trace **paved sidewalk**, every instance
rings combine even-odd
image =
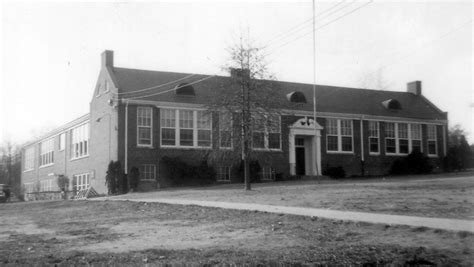
[[[418,227],[424,227],[456,231],[465,231],[474,232],[474,221],[454,219],[437,218],[410,216],[381,214],[361,212],[344,211],[321,209],[284,206],[280,206],[246,203],[237,203],[210,201],[189,200],[181,199],[148,198],[132,199],[128,199],[126,195],[112,197],[106,197],[92,200],[132,201],[137,202],[149,202],[184,205],[192,205],[239,210],[247,210],[276,213],[290,214],[295,215],[320,217],[329,219],[355,221],[382,224],[387,224],[406,225]]]

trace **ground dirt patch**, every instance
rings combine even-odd
[[[238,211],[190,206],[106,201],[100,202],[78,201],[64,201],[63,202],[19,203],[0,206],[0,237],[0,265],[57,265],[61,266],[80,265],[134,265],[171,263],[220,264],[264,264],[310,265],[315,264],[338,265],[379,265],[388,264],[401,265],[427,262],[439,265],[473,265],[474,236],[469,234],[397,226],[377,225],[248,211]],[[16,228],[16,220],[25,220],[39,230],[19,232],[10,230]]]

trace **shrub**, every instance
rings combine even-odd
[[[330,176],[328,177],[335,178],[344,178],[346,175],[344,168],[341,166],[333,167],[327,166],[323,171],[323,175]]]
[[[215,181],[216,174],[214,169],[208,165],[206,160],[201,161],[200,166],[194,166],[190,165],[183,161],[178,157],[162,157],[161,162],[165,168],[168,173],[168,176],[171,180],[172,184],[177,186],[186,185],[199,185],[210,184]]]
[[[128,189],[128,187],[127,183],[128,183],[126,174],[124,174],[120,161],[111,161],[108,166],[108,168],[106,176],[106,181],[105,183],[108,189],[108,194],[126,193]]]
[[[430,163],[428,157],[424,156],[420,151],[416,150],[410,153],[407,157],[394,161],[392,165],[390,170],[390,174],[395,175],[418,174],[426,174],[431,173],[433,167]]]
[[[63,195],[62,194],[63,199],[67,199],[67,193],[69,186],[69,181],[68,177],[67,177],[63,175],[59,175],[57,179],[57,184],[61,191]]]

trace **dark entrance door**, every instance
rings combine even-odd
[[[296,168],[296,174],[299,175],[305,175],[305,153],[304,142],[304,138],[295,138],[295,148]]]

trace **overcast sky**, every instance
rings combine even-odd
[[[278,80],[310,83],[313,79],[311,23],[303,24],[312,16],[311,1],[291,2],[248,2],[181,2],[175,3],[153,2],[23,3],[5,2],[1,3],[1,42],[0,141],[9,140],[19,143],[26,141],[34,135],[65,123],[87,113],[100,69],[100,53],[104,50],[115,50],[115,66],[142,69],[224,75],[221,70],[228,57],[226,49],[242,31],[249,34],[259,45],[267,45],[269,67]],[[441,109],[449,112],[450,125],[459,124],[469,133],[470,142],[474,142],[473,105],[472,1],[457,2],[405,1],[338,1],[316,1],[317,27],[317,63],[316,72],[318,84],[360,87],[398,91],[405,91],[407,81],[422,80],[424,95]]]

